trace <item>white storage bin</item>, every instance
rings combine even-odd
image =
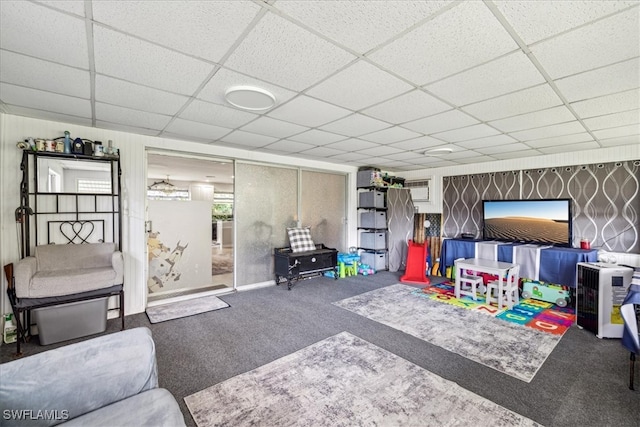
[[[359,193],[359,202],[358,207],[363,208],[383,208],[386,206],[385,201],[385,193],[378,191],[365,191]]]
[[[386,249],[386,232],[364,232],[360,234],[360,247],[367,249]]]
[[[32,310],[33,315],[38,328],[39,340],[41,345],[46,345],[103,332],[106,330],[107,320],[108,297],[104,297],[96,299],[76,302],[41,308]]]
[[[387,229],[387,223],[386,212],[382,211],[373,211],[369,212],[360,212],[360,228],[381,229]]]
[[[387,267],[387,252],[374,252],[366,251],[360,254],[361,259],[361,263],[367,264],[377,271],[381,270],[385,270]]]

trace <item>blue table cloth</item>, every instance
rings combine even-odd
[[[544,282],[565,285],[575,289],[577,280],[576,263],[581,262],[596,262],[598,253],[596,249],[585,250],[574,248],[567,248],[551,247],[542,249],[540,253],[539,279]],[[483,240],[469,239],[445,239],[442,243],[439,271],[444,276],[446,271],[446,267],[454,265],[454,260],[460,258],[475,258],[476,243]],[[498,261],[513,262],[513,248],[522,243],[506,243],[498,246]]]

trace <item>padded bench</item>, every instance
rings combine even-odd
[[[7,291],[17,323],[18,334],[17,345],[17,354],[20,354],[20,340],[25,339],[29,331],[30,319],[30,310],[40,308],[118,295],[121,321],[124,330],[124,301],[123,282],[124,270],[122,253],[117,248],[115,243],[87,243],[83,244],[56,244],[37,246],[33,256],[25,257],[17,263],[11,272],[6,271],[9,284]],[[26,325],[21,324],[21,313],[27,313]]]

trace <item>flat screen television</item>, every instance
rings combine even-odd
[[[488,240],[506,241],[552,245],[566,247],[572,247],[572,212],[570,199],[542,199],[538,200],[531,199],[527,200],[483,200],[483,239]]]

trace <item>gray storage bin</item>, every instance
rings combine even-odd
[[[387,229],[387,223],[386,212],[380,211],[372,211],[370,212],[360,212],[360,228],[383,229]]]
[[[372,180],[374,172],[375,172],[379,171],[375,169],[367,169],[365,170],[361,170],[357,172],[357,187],[369,187],[373,186]]]
[[[103,332],[106,330],[107,322],[108,297],[104,297],[87,301],[82,301],[31,310],[38,328],[40,345],[46,345]]]
[[[358,207],[365,208],[385,208],[385,193],[378,191],[365,191],[359,193],[359,202]]]
[[[368,249],[386,249],[386,232],[364,232],[360,234],[361,247]]]
[[[387,252],[374,252],[366,251],[360,254],[361,259],[361,263],[367,264],[377,271],[381,270],[385,270],[387,267]]]

